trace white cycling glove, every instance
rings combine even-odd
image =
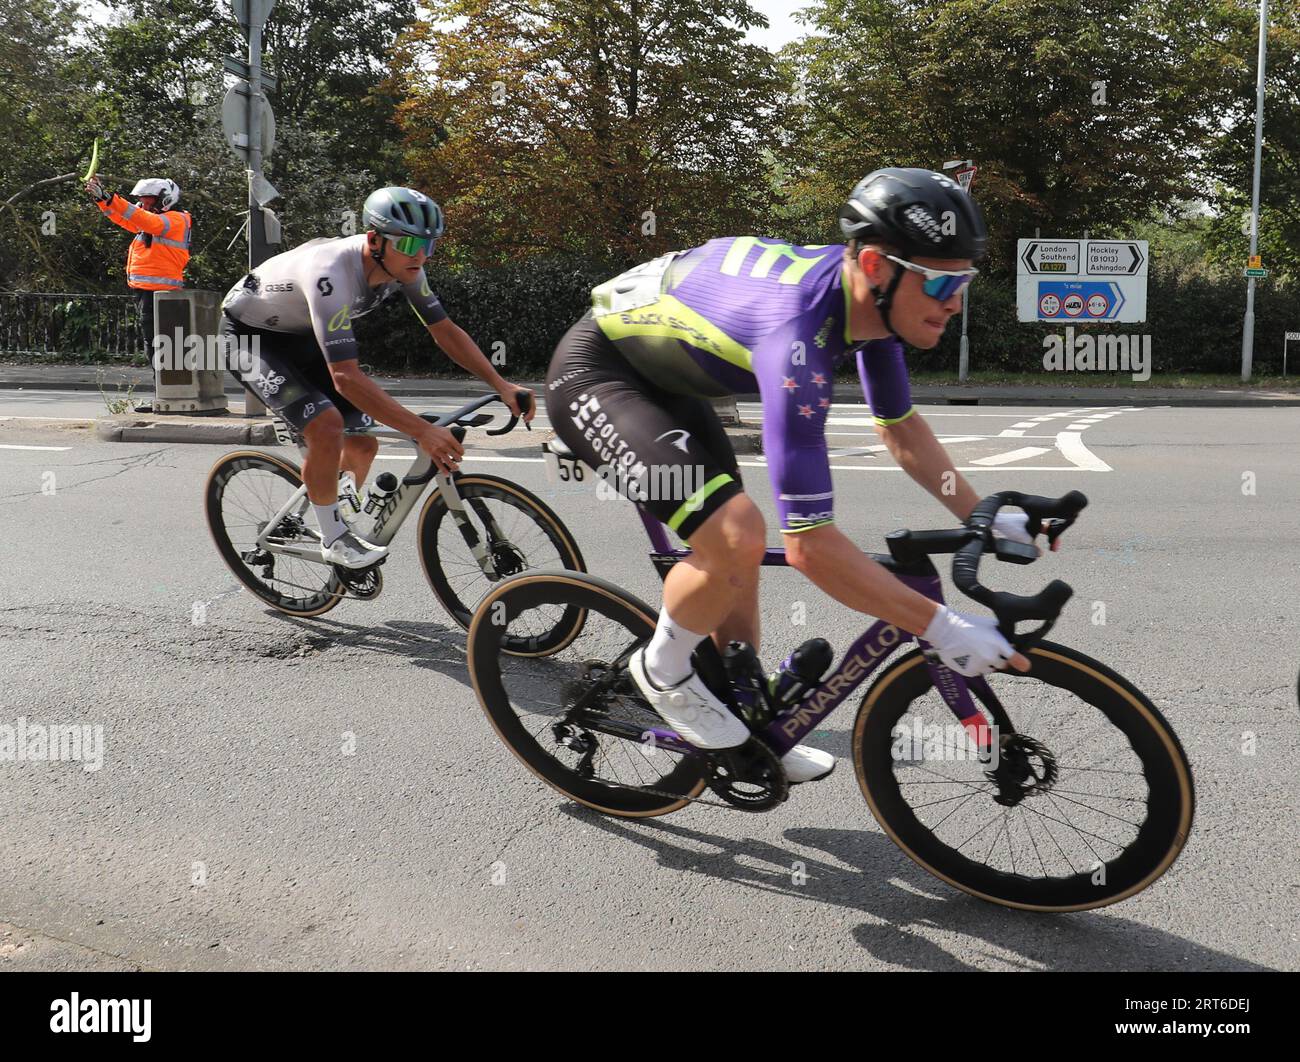
[[[995,517],[992,524],[992,531],[1012,541],[1027,544],[1033,544],[1033,537],[1028,534],[1027,527],[1029,516],[1022,512],[999,512]]]
[[[933,648],[945,665],[965,677],[987,674],[1009,659],[1015,651],[997,628],[997,620],[991,617],[956,613],[941,604],[922,636]]]

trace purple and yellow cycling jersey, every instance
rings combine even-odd
[[[758,392],[763,406],[763,443],[783,532],[798,532],[832,522],[833,494],[825,426],[831,403],[834,368],[854,342],[848,336],[847,291],[843,282],[843,246],[795,246],[754,236],[716,239],[686,252],[675,252],[639,266],[593,289],[593,318],[630,364],[654,384],[674,393],[711,397]],[[914,413],[901,341],[893,337],[871,343],[857,353],[863,391],[877,424],[895,424]]]

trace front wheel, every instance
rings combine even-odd
[[[533,569],[585,571],[585,563],[576,543],[556,514],[544,502],[519,485],[489,474],[457,475],[454,481],[461,505],[452,510],[441,489],[430,495],[421,513],[418,532],[420,561],[435,595],[455,621],[467,630],[483,596],[502,580]],[[563,649],[580,631],[585,614],[579,607],[572,606],[537,612],[528,631],[518,626],[501,643],[502,652],[540,657]],[[486,573],[484,560],[490,560],[494,575]]]
[[[1030,672],[999,671],[971,684],[997,737],[996,759],[983,761],[935,687],[920,649],[899,658],[880,675],[863,700],[853,730],[853,752],[859,785],[876,819],[893,841],[926,870],[967,893],[1006,906],[1046,912],[1082,911],[1115,903],[1145,889],[1172,865],[1186,842],[1194,813],[1193,781],[1186,755],[1167,721],[1140,691],[1103,665],[1066,647],[1044,642],[1029,650]]]

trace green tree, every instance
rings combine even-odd
[[[1221,0],[1211,9],[1218,34],[1208,38],[1197,28],[1220,73],[1222,106],[1217,134],[1205,156],[1205,169],[1216,184],[1210,197],[1218,215],[1207,231],[1206,247],[1215,260],[1239,273],[1249,249],[1249,236],[1242,231],[1243,216],[1250,211],[1254,158],[1258,22],[1258,4],[1249,0]],[[1261,169],[1259,248],[1267,266],[1281,275],[1300,276],[1300,8],[1296,4],[1271,3],[1266,66],[1264,140]]]
[[[1040,228],[1045,235],[1112,232],[1188,197],[1188,174],[1215,111],[1214,81],[1188,62],[1189,41],[1169,29],[1166,0],[818,0],[805,16],[811,33],[788,48],[785,57],[800,85],[789,114],[791,175],[784,186],[798,216],[828,218],[820,235],[829,235],[835,207],[854,182],[879,165],[936,167],[949,158],[974,157],[980,165],[976,190],[991,224],[991,265],[1009,265],[1016,240]]]
[[[243,170],[222,139],[219,107],[230,79],[221,68],[221,56],[247,52],[230,8],[188,0],[108,0],[112,20],[106,25],[87,25],[71,0],[51,0],[38,9],[19,0],[0,0],[0,127],[11,150],[0,157],[0,202],[29,187],[9,212],[16,225],[0,232],[0,286],[49,290],[121,290],[125,234],[103,220],[74,182],[29,188],[36,182],[81,169],[92,138],[102,138],[101,173],[122,193],[141,175],[171,175],[183,188],[182,204],[195,215],[195,243],[188,278],[192,284],[221,288],[239,274],[247,255],[242,239],[227,247],[242,225],[247,196]],[[392,120],[395,99],[386,87],[391,47],[413,13],[413,0],[386,0],[362,7],[339,0],[279,0],[270,16],[265,39],[266,66],[279,75],[280,91],[270,99],[277,116],[278,140],[266,172],[283,196],[271,205],[282,215],[287,246],[316,235],[341,233],[348,210],[355,211],[374,183],[402,181],[400,136]],[[57,215],[57,241],[42,239],[41,220],[49,210]]]
[[[744,0],[547,0],[426,0],[424,16],[405,38],[397,61],[405,98],[399,109],[412,175],[448,207],[450,248],[482,262],[558,251],[632,262],[722,233],[765,228],[771,202],[762,150],[774,135],[778,85],[770,53],[744,41],[744,28],[766,23]]]

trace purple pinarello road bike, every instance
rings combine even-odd
[[[658,611],[610,582],[579,572],[527,572],[495,586],[476,610],[467,641],[471,678],[480,703],[501,739],[543,781],[577,802],[622,818],[659,816],[698,803],[752,811],[768,811],[787,799],[789,787],[779,756],[823,726],[828,715],[870,678],[848,741],[859,788],[880,826],[917,864],[960,890],[1001,905],[1048,912],[1080,911],[1112,904],[1143,890],[1170,867],[1186,843],[1194,812],[1193,780],[1186,755],[1166,719],[1133,684],[1083,653],[1042,640],[1073,591],[1058,579],[1032,597],[992,591],[978,584],[978,566],[985,553],[1021,565],[1037,558],[1038,549],[994,537],[990,528],[999,507],[1017,506],[1029,514],[1030,529],[1054,542],[1087,503],[1078,491],[1054,500],[1005,491],[985,499],[960,529],[889,534],[889,556],[871,555],[905,583],[938,602],[944,595],[931,555],[952,553],[955,586],[995,612],[1004,635],[1032,662],[1030,672],[1002,671],[968,680],[945,666],[911,634],[880,620],[861,633],[833,667],[792,705],[774,704],[760,681],[743,696],[711,640],[694,654],[701,677],[750,725],[751,739],[737,750],[698,750],[682,739],[644,702],[626,669],[627,660],[652,635]],[[664,526],[642,514],[660,576],[690,551],[672,546]],[[785,567],[784,550],[771,549],[763,564]],[[557,456],[579,480],[576,461],[561,448]],[[1042,621],[1036,629],[1017,635],[1017,622]]]

